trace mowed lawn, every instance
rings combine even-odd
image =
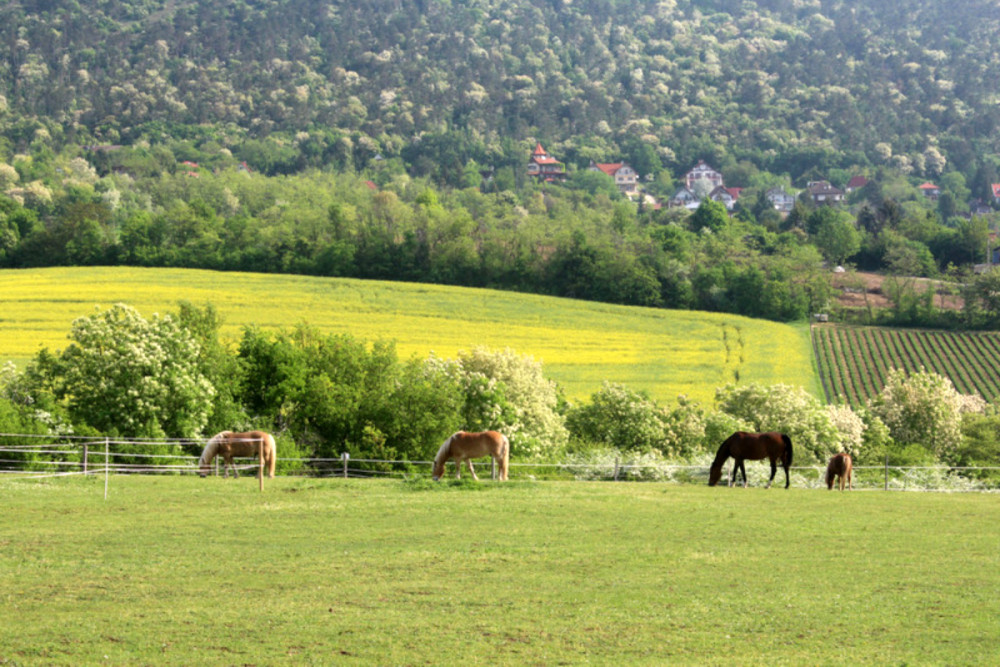
[[[181,665],[366,664],[996,664],[1000,663],[1000,506],[995,495],[726,488],[645,483],[535,482],[434,483],[426,481],[277,478],[258,491],[255,479],[113,476],[104,500],[104,479],[0,480],[0,594],[0,664],[174,664]]]
[[[788,325],[728,315],[619,306],[499,291],[429,285],[281,275],[212,272],[195,270],[100,267],[0,271],[0,359],[25,363],[44,346],[53,351],[65,348],[73,320],[120,302],[130,304],[146,316],[177,312],[179,301],[214,305],[224,319],[223,335],[230,341],[237,342],[245,325],[274,330],[309,324],[324,332],[347,333],[366,341],[393,340],[401,358],[437,356],[450,358],[481,345],[494,349],[509,348],[542,362],[546,376],[558,382],[570,399],[586,399],[606,381],[618,382],[672,404],[680,394],[711,405],[716,388],[732,381],[793,384],[822,397],[813,361],[808,325]]]

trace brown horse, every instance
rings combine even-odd
[[[508,480],[509,454],[509,441],[504,435],[496,431],[489,431],[472,433],[460,431],[446,439],[435,456],[432,475],[436,482],[444,475],[446,462],[452,458],[456,465],[456,478],[460,478],[462,461],[465,462],[472,477],[478,481],[471,459],[492,455],[493,460],[497,463],[500,481]]]
[[[852,479],[852,460],[849,454],[845,453],[838,453],[831,458],[828,464],[826,475],[826,479],[828,490],[832,490],[836,478],[839,482],[839,488],[842,492],[845,487],[845,478],[848,489],[853,490]]]
[[[780,458],[786,477],[785,489],[789,487],[789,468],[792,462],[792,442],[786,434],[776,432],[752,433],[739,431],[731,435],[722,443],[710,468],[709,485],[714,487],[721,477],[723,464],[731,456],[735,460],[728,486],[735,484],[737,469],[742,473],[744,489],[748,484],[743,460],[760,460],[766,458],[770,460],[771,474],[766,488],[770,488],[776,473],[777,462]]]
[[[265,466],[268,468],[268,476],[274,479],[276,460],[276,447],[274,439],[270,434],[262,431],[239,432],[223,431],[209,439],[203,451],[199,461],[199,473],[203,478],[210,473],[210,464],[217,455],[223,457],[225,477],[228,477],[229,469],[233,471],[234,477],[239,477],[233,461],[233,457],[257,457],[260,462],[258,477],[262,478]]]

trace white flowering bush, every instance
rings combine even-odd
[[[938,459],[945,459],[960,446],[962,437],[961,428],[963,413],[982,413],[987,405],[981,398],[964,396],[956,391],[950,380],[939,374],[922,370],[911,374],[899,369],[890,370],[888,381],[882,390],[869,404],[869,409],[885,423],[896,445],[921,444]]]
[[[863,446],[866,426],[861,416],[846,405],[828,405],[827,409],[830,419],[838,434],[837,451],[849,453],[853,458],[857,458],[861,451]]]
[[[102,432],[127,437],[199,436],[208,419],[215,390],[198,369],[197,362],[200,350],[198,342],[169,315],[146,320],[132,307],[118,303],[109,310],[74,320],[70,337],[73,342],[63,351],[61,359],[64,376],[64,390],[73,418]]]
[[[478,347],[472,351],[460,353],[458,359],[463,373],[493,380],[503,385],[502,397],[508,405],[501,416],[501,422],[492,427],[505,433],[511,441],[511,454],[521,459],[544,458],[553,458],[563,450],[569,437],[562,416],[559,412],[559,393],[556,383],[545,378],[542,371],[542,364],[529,356],[521,356],[509,348],[502,351],[494,351],[484,347]]]

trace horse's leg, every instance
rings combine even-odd
[[[777,467],[777,463],[776,459],[770,459],[771,472],[769,480],[765,488],[769,488],[772,486],[773,480],[776,474]]]
[[[479,481],[479,480],[475,472],[472,459],[468,458],[466,461],[469,471],[472,476],[474,480]]]
[[[786,484],[785,489],[789,488],[790,484],[789,471],[789,467],[787,463],[783,462],[783,467],[786,479]]]

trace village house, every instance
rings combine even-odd
[[[636,194],[638,176],[637,172],[625,163],[596,163],[592,161],[589,168],[592,171],[599,171],[605,173],[613,179],[620,192],[628,196]]]
[[[707,194],[716,188],[724,185],[722,174],[706,164],[703,160],[699,160],[697,164],[685,175],[685,184],[687,189],[695,193],[703,192]]]
[[[732,211],[738,198],[742,188],[727,188],[723,186],[718,186],[709,194],[709,198],[714,201],[722,203],[728,211]]]
[[[678,208],[682,207],[691,210],[697,209],[700,204],[700,200],[695,193],[686,187],[681,187],[674,193],[668,201],[668,207],[674,208]]]
[[[865,177],[860,175],[856,175],[849,180],[845,188],[845,193],[850,194],[857,190],[864,188],[868,183],[868,179]]]
[[[832,205],[841,203],[844,198],[844,192],[838,188],[835,187],[825,180],[819,181],[812,181],[807,184],[807,190],[814,204],[819,205]]]
[[[991,184],[991,189],[993,201],[994,204],[1000,205],[1000,184]]]
[[[565,166],[545,151],[540,142],[538,142],[530,158],[527,170],[529,176],[544,182],[563,182],[566,178]]]
[[[929,182],[926,182],[918,187],[924,195],[926,197],[932,200],[937,200],[940,196],[941,192],[940,187]]]
[[[783,186],[777,186],[766,191],[765,196],[778,212],[787,214],[793,209],[795,202],[795,196],[787,192]]]

